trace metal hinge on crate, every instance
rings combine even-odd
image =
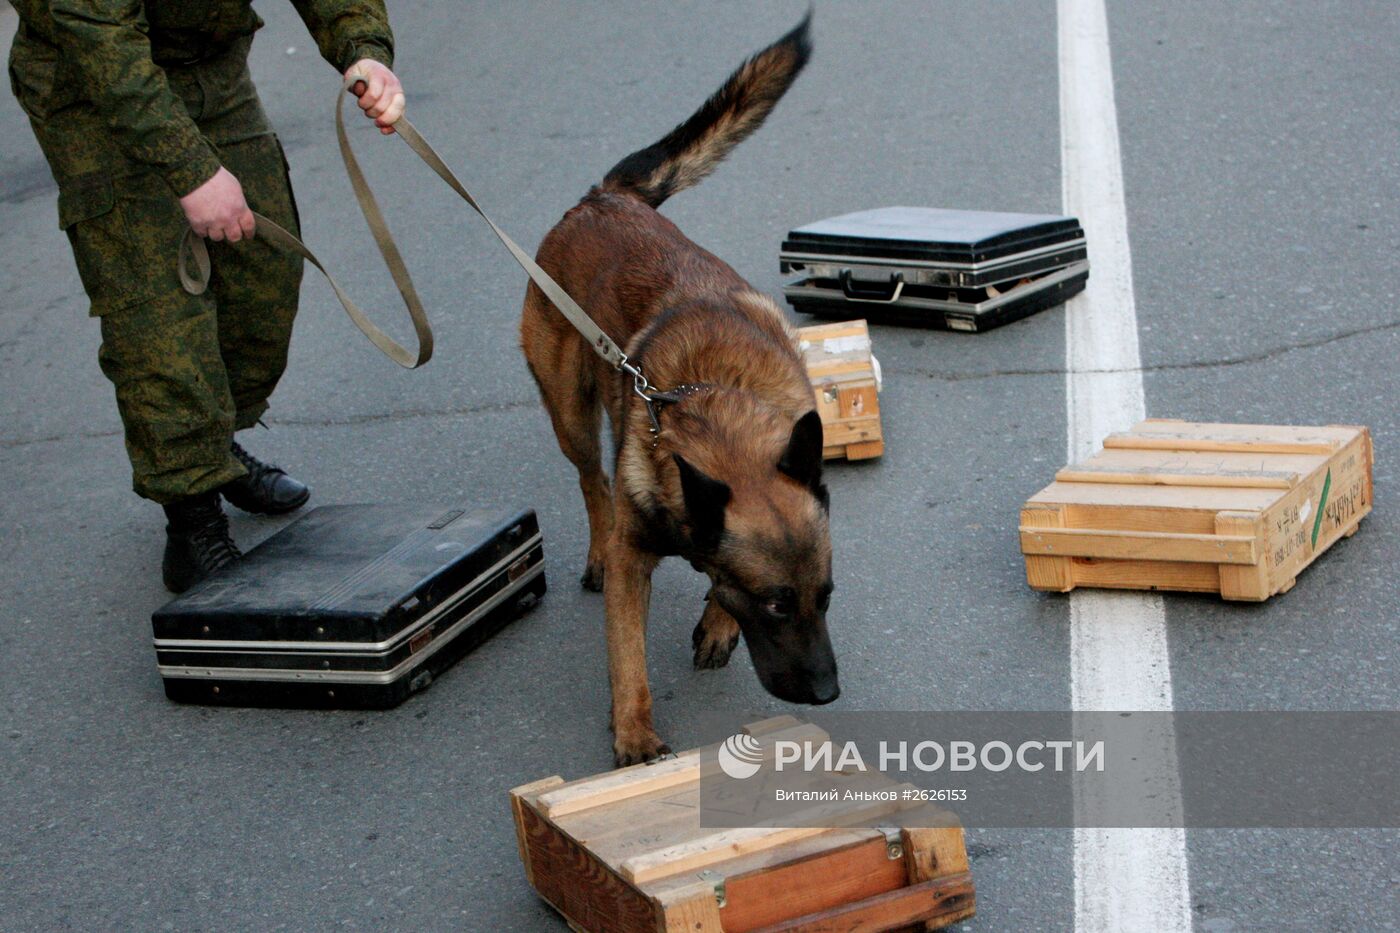
[[[727,904],[726,886],[725,877],[717,872],[710,870],[703,870],[697,873],[698,879],[710,884],[713,888],[718,908],[724,908]]]
[[[904,856],[904,849],[902,832],[900,827],[880,826],[875,828],[885,836],[887,856],[889,860],[898,860]]]

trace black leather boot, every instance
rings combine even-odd
[[[230,446],[234,456],[247,470],[247,474],[224,485],[220,490],[224,498],[232,505],[246,512],[266,515],[287,513],[299,508],[309,499],[310,489],[277,466],[262,463],[235,442]]]
[[[241,558],[241,553],[230,537],[228,521],[223,511],[217,490],[181,499],[163,507],[167,516],[167,540],[162,567],[164,584],[170,592],[181,593],[216,571]]]

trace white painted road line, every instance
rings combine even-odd
[[[1071,463],[1091,455],[1106,434],[1126,428],[1146,416],[1108,32],[1104,0],[1058,0],[1058,19],[1063,195],[1065,212],[1082,220],[1090,252],[1091,275],[1085,292],[1070,301],[1066,313],[1068,456]],[[1188,933],[1192,926],[1184,829],[1076,829],[1074,839],[1075,929],[1084,933]],[[1171,711],[1173,698],[1162,598],[1144,593],[1071,592],[1071,694],[1074,710]],[[1161,798],[1168,812],[1180,810],[1180,790],[1174,737],[1167,731],[1151,747],[1153,775],[1162,783]],[[1096,803],[1077,793],[1076,806],[1086,816]]]

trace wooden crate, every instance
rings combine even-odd
[[[810,326],[798,329],[800,344],[814,389],[818,411],[824,426],[824,458],[858,460],[880,456],[884,449],[878,397],[880,382],[878,363],[872,355],[867,323],[863,320]]]
[[[1365,426],[1298,427],[1192,423],[1153,419],[1106,439],[1102,450],[1086,462],[1060,470],[1054,482],[1031,498],[1021,511],[1020,536],[1030,585],[1036,589],[1064,592],[1079,586],[1131,589],[1218,592],[1224,599],[1261,601],[1292,588],[1298,574],[1339,538],[1352,535],[1372,507],[1372,440]]]
[[[530,885],[577,930],[594,933],[754,933],[936,929],[973,915],[975,898],[960,825],[937,828],[786,828],[702,829],[699,824],[700,749],[655,763],[635,766],[572,782],[553,777],[512,790],[511,799],[520,853]],[[784,716],[751,725],[744,731],[771,739],[824,740],[825,733]],[[888,787],[899,786],[882,775],[874,776]]]

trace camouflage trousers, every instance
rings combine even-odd
[[[70,240],[82,282],[101,327],[100,366],[115,387],[136,493],[160,503],[211,490],[245,473],[229,452],[233,431],[255,426],[284,370],[298,299],[303,260],[258,240],[209,245],[213,271],[209,290],[197,297],[184,292],[177,277],[175,255],[187,224],[175,193],[160,175],[128,160],[114,144],[100,114],[89,103],[80,102],[48,114],[29,112],[30,119],[59,187],[59,221]],[[169,82],[227,170],[240,180],[249,206],[297,234],[299,225],[283,151],[266,118],[247,68],[247,40],[211,60],[166,68]]]

